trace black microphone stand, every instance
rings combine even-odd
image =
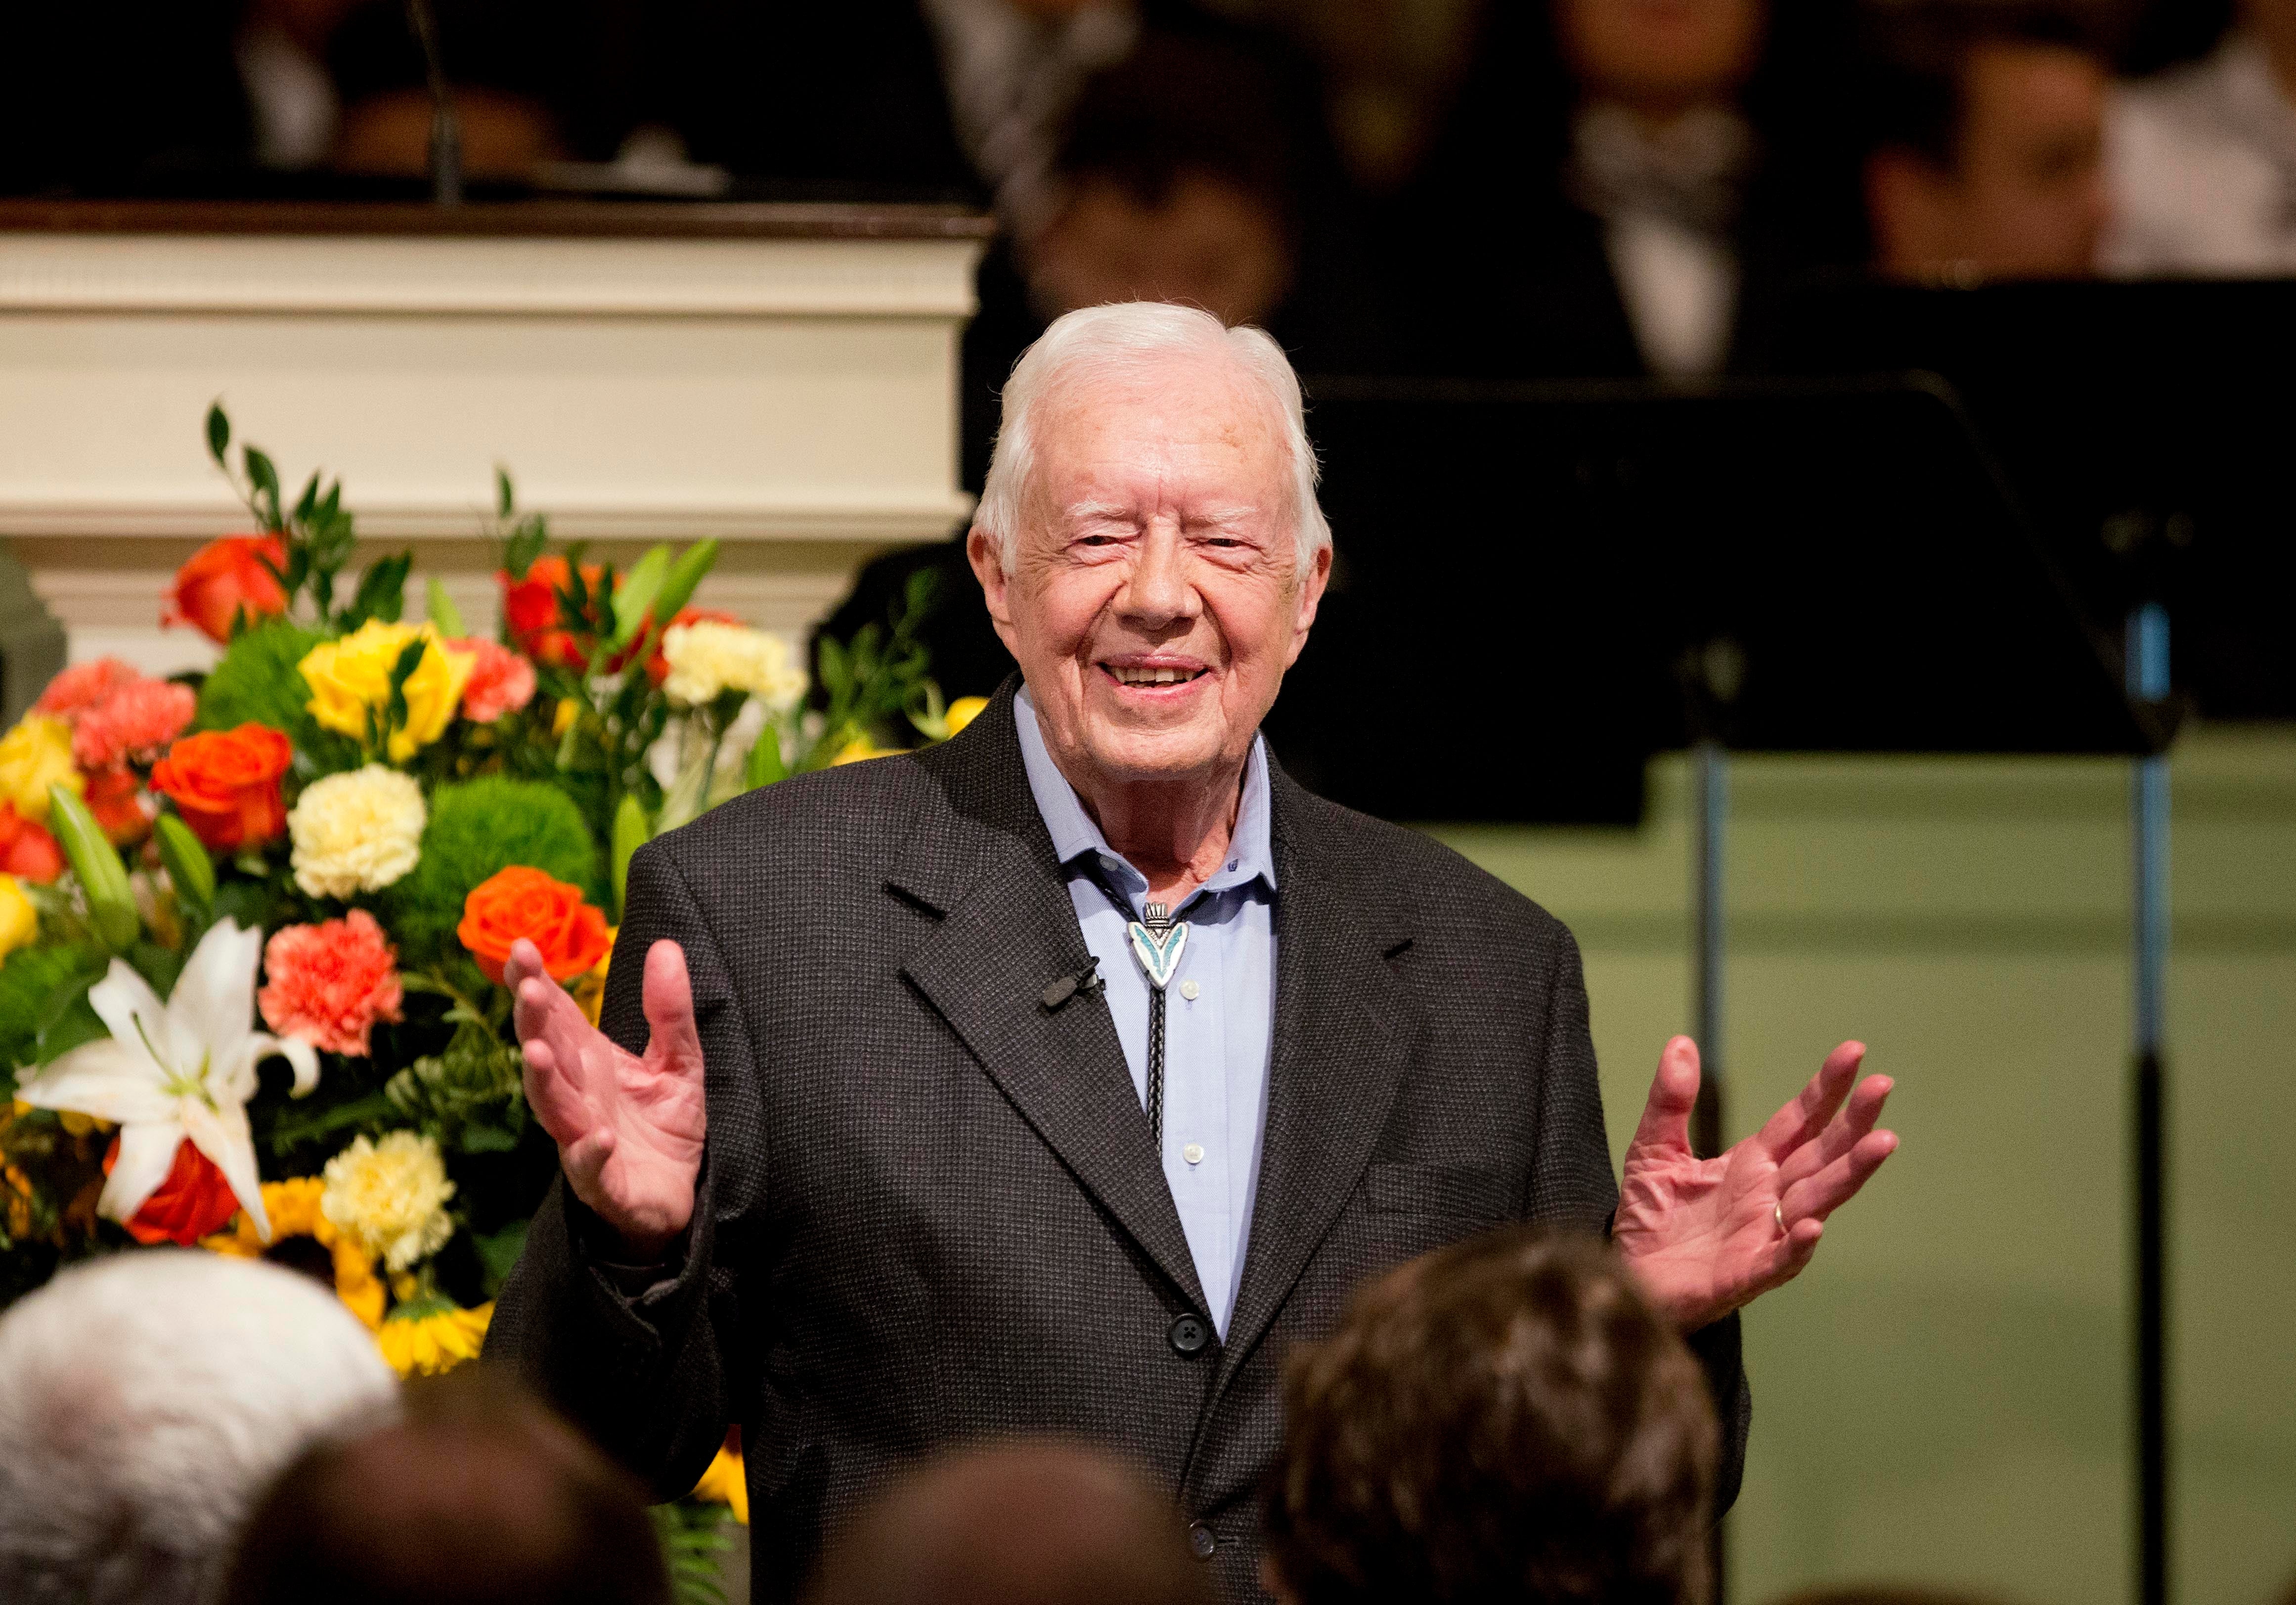
[[[462,150],[459,125],[438,44],[437,31],[429,0],[406,0],[409,21],[423,57],[428,88],[433,105],[429,146],[429,163],[434,204],[456,207],[463,201]]]

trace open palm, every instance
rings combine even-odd
[[[644,1055],[632,1055],[592,1025],[569,995],[548,977],[532,943],[516,943],[504,967],[515,1001],[514,1022],[524,1058],[523,1085],[529,1103],[560,1148],[562,1166],[575,1195],[619,1234],[634,1256],[656,1258],[685,1231],[692,1216],[706,1129],[703,1063],[682,949],[668,939],[654,942],[645,959],[642,994],[651,1036]]]
[[[1853,1041],[1837,1047],[1806,1087],[1753,1134],[1713,1159],[1697,1159],[1689,1143],[1689,1121],[1700,1082],[1699,1052],[1688,1037],[1677,1036],[1666,1045],[1644,1115],[1625,1159],[1613,1240],[1658,1308],[1685,1332],[1705,1325],[1797,1275],[1813,1256],[1828,1216],[1857,1192],[1898,1145],[1895,1134],[1874,1128],[1893,1084],[1886,1076],[1857,1079],[1866,1049]]]

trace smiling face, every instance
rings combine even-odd
[[[999,634],[1021,667],[1053,757],[1090,804],[1114,788],[1233,785],[1286,670],[1303,646],[1330,569],[1328,546],[1301,572],[1293,532],[1291,468],[1275,403],[1225,353],[1186,353],[1160,358],[1138,373],[1059,382],[1037,401],[1030,421],[1036,456],[1022,495],[1015,568],[1004,572],[994,539],[976,528],[968,549]]]

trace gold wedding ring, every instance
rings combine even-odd
[[[1783,1198],[1774,1202],[1774,1219],[1775,1220],[1779,1234],[1783,1236],[1787,1234],[1788,1228],[1783,1214]]]

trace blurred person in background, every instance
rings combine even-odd
[[[829,1548],[808,1597],[809,1605],[1212,1605],[1215,1597],[1204,1568],[1193,1558],[1179,1512],[1128,1467],[1101,1451],[1057,1441],[1019,1443],[952,1455],[909,1474],[857,1516]]]
[[[409,1386],[404,1419],[308,1450],[279,1476],[249,1523],[220,1597],[225,1605],[670,1605],[671,1591],[660,1549],[637,1485],[564,1422],[491,1367],[468,1367],[444,1378]]]
[[[156,1249],[112,1257],[63,1273],[0,1317],[0,1599],[20,1605],[202,1605],[213,1598],[245,1519],[274,1477],[314,1442],[364,1429],[395,1408],[397,1384],[366,1330],[325,1288],[279,1266],[195,1251]]]
[[[2122,87],[2108,119],[2107,159],[2116,216],[2104,249],[2107,270],[2128,276],[2196,274],[2280,276],[2296,274],[2296,0],[2239,0],[2235,23],[2207,57]]]
[[[1625,1265],[1602,1241],[1514,1226],[1410,1260],[1358,1293],[1331,1338],[1293,1352],[1284,1372],[1284,1443],[1267,1481],[1265,1585],[1286,1605],[1382,1605],[1387,1601],[1521,1601],[1524,1605],[1702,1605],[1712,1594],[1708,1535],[1712,1521],[1719,1429],[1699,1364],[1681,1339],[1651,1309]]]
[[[1875,139],[1864,172],[1875,268],[1889,276],[1915,280],[2078,278],[2094,274],[2110,210],[2103,165],[2103,125],[2109,81],[2109,63],[2081,9],[2062,0],[1918,0],[1876,9]]]
[[[1401,195],[1384,230],[1389,298],[1406,334],[1404,365],[1416,372],[1497,378],[1712,373],[1724,368],[1748,322],[1759,323],[1780,284],[1804,269],[1862,256],[1854,174],[1839,135],[1846,84],[1847,7],[1807,0],[1550,0],[1550,4],[1493,7],[1475,53],[1479,63],[1422,176]]]

